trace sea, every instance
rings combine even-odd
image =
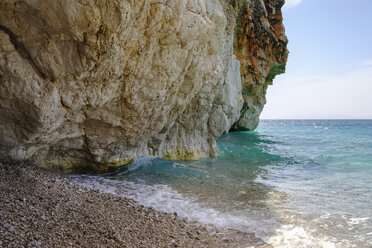
[[[304,247],[345,248],[349,247],[372,248],[372,120],[261,120],[259,127],[253,132],[233,132],[222,136],[218,141],[219,157],[193,161],[166,161],[158,157],[148,158],[138,158],[125,167],[102,173],[73,174],[70,179],[80,184],[133,199],[144,206],[152,207],[158,210],[177,214],[182,217],[219,228],[232,228],[255,235],[275,247]]]

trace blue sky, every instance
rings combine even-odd
[[[372,119],[372,0],[287,0],[283,10],[284,22],[289,42],[288,47],[290,51],[286,74],[276,77],[274,85],[269,87],[266,106],[261,116],[262,119],[299,118],[365,118]]]

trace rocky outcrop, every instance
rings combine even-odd
[[[236,0],[231,3],[235,7],[237,14],[237,25],[235,31],[235,37],[234,48],[235,54],[241,63],[241,75],[243,82],[243,89],[244,105],[241,111],[241,116],[238,122],[234,123],[233,130],[253,130],[258,126],[259,116],[266,102],[266,91],[276,75],[284,73],[288,55],[287,46],[287,38],[285,37],[281,8],[285,1],[271,0],[250,1]]]
[[[280,9],[285,0],[135,0],[92,1],[88,0],[1,0],[0,5],[0,159],[7,160],[25,161],[47,167],[73,168],[86,166],[97,169],[125,165],[137,156],[160,155],[167,159],[196,159],[217,154],[215,141],[221,134],[230,130],[251,130],[257,126],[259,115],[265,103],[265,91],[277,73],[283,73],[287,56],[286,42]]]

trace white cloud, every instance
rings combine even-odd
[[[285,7],[288,8],[293,7],[299,4],[302,0],[286,0],[285,3]]]
[[[363,67],[368,66],[372,66],[372,59],[368,59],[370,60],[366,60],[359,64],[358,66],[362,66]]]
[[[288,75],[280,76],[268,90],[267,103],[261,117],[264,119],[289,118],[296,118],[300,119],[305,118],[362,118],[372,118],[372,65],[357,68],[357,69],[334,76],[329,76],[320,78],[306,77],[299,79]]]

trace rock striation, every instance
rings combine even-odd
[[[276,75],[284,72],[288,53],[281,12],[285,0],[52,0],[0,0],[0,159],[11,161],[24,161],[41,166],[66,169],[86,167],[101,169],[125,165],[138,156],[150,156],[159,155],[166,159],[195,159],[217,155],[216,139],[222,134],[231,130],[252,130],[257,127],[259,116],[265,103],[266,90]]]

